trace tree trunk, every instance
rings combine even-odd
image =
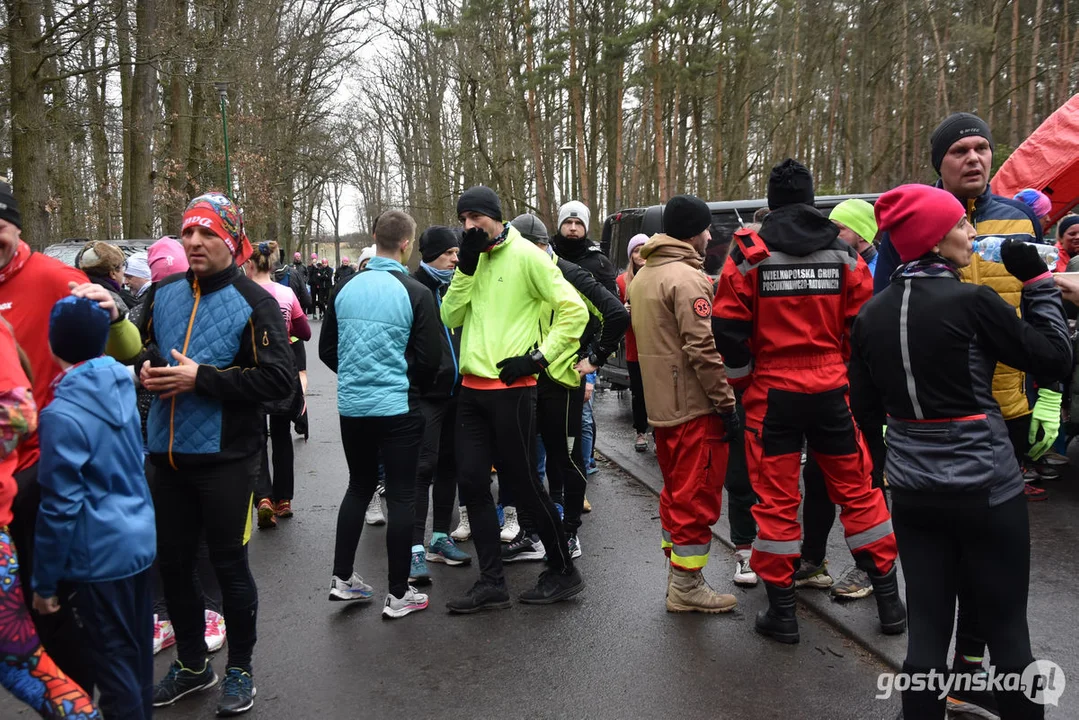
[[[1025,139],[1033,132],[1036,113],[1035,105],[1037,80],[1039,69],[1040,35],[1042,13],[1044,0],[1037,0],[1034,18],[1033,28],[1034,34],[1031,55],[1031,66],[1028,87],[1028,95],[1026,107],[1026,119],[1023,136]]]
[[[158,11],[157,0],[136,0],[136,37],[135,64],[132,77],[131,110],[131,123],[125,127],[132,134],[128,143],[130,150],[130,223],[128,227],[129,237],[150,238],[154,233],[154,178],[152,146],[155,122],[157,118],[157,75],[155,65],[152,61],[157,38]]]
[[[550,223],[554,220],[553,211],[546,181],[543,152],[539,133],[536,106],[536,85],[538,81],[535,76],[534,55],[534,31],[530,0],[524,0],[525,13],[526,69],[528,77],[527,104],[527,118],[530,141],[533,156],[534,172],[539,213],[545,222]]]
[[[15,198],[19,201],[22,219],[22,237],[38,250],[51,242],[47,205],[49,198],[47,163],[48,149],[48,129],[45,121],[46,109],[43,86],[35,72],[43,60],[40,40],[42,31],[42,6],[40,0],[8,0],[8,34],[11,88],[10,99],[12,150],[12,184]]]
[[[1009,95],[1010,111],[1010,126],[1009,131],[1012,148],[1017,147],[1020,141],[1019,137],[1018,102],[1019,81],[1018,74],[1019,36],[1020,19],[1018,2],[1013,2],[1011,56],[1009,77],[1011,86]]]
[[[119,68],[121,96],[123,139],[121,197],[122,234],[126,238],[133,238],[131,203],[133,194],[132,172],[132,125],[134,117],[133,98],[133,76],[131,38],[132,34],[127,0],[118,0],[119,10],[117,17],[117,36],[120,64]]]
[[[569,0],[568,4],[569,24],[569,76],[570,96],[575,128],[575,152],[577,164],[578,188],[580,198],[585,204],[589,205],[591,194],[587,169],[583,105],[581,94],[582,77],[578,70],[577,55],[577,38],[578,30],[576,22],[576,0]],[[573,195],[572,187],[568,194]]]
[[[652,100],[654,140],[655,150],[656,176],[659,184],[658,191],[661,202],[666,202],[668,195],[667,175],[665,163],[666,153],[663,118],[662,113],[662,80],[659,56],[659,28],[658,17],[660,13],[660,7],[659,0],[653,0],[653,20],[657,23],[652,35],[651,60],[651,70],[653,75]]]

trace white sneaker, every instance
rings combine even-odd
[[[457,541],[465,541],[469,539],[471,535],[471,530],[466,507],[460,505],[459,510],[459,524],[457,528],[450,533],[450,537]]]
[[[500,534],[500,538],[503,543],[510,543],[519,535],[521,530],[518,519],[515,507],[509,506],[504,508],[504,524]]]
[[[382,613],[384,618],[400,618],[428,607],[428,595],[418,592],[415,587],[409,586],[405,595],[399,599],[388,593]]]
[[[205,613],[205,631],[204,635],[207,648],[209,653],[214,653],[218,651],[223,647],[226,637],[226,626],[225,621],[222,615],[206,608]]]
[[[383,513],[380,496],[377,492],[373,495],[365,514],[365,521],[367,525],[378,526],[386,524],[386,519]]]
[[[334,601],[369,601],[373,595],[373,588],[364,582],[362,577],[354,572],[349,580],[345,581],[336,576],[332,576],[329,600]]]
[[[750,567],[751,550],[737,550],[735,554],[736,556],[736,568],[733,579],[733,582],[737,585],[745,587],[755,587],[758,583],[758,576]]]

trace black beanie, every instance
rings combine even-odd
[[[979,136],[988,140],[991,150],[995,147],[989,126],[980,118],[970,113],[958,112],[949,116],[938,125],[931,135],[931,160],[934,170],[939,174],[942,162],[950,147],[956,142],[968,136]]]
[[[485,186],[480,185],[471,187],[462,193],[457,204],[457,213],[459,218],[466,211],[476,212],[502,222],[502,217],[499,198],[493,190]]]
[[[794,204],[814,205],[814,196],[813,179],[808,169],[798,161],[788,158],[773,167],[769,178],[767,194],[768,205],[771,210],[775,210],[781,207]]]
[[[11,186],[5,182],[0,182],[0,219],[8,222],[16,226],[21,230],[21,216],[18,208],[18,204],[13,195]]]
[[[66,362],[74,364],[98,357],[104,353],[110,326],[110,314],[91,299],[68,296],[56,302],[51,311],[48,332],[49,342],[53,354]]]
[[[680,240],[687,240],[698,235],[711,226],[711,211],[703,200],[691,195],[678,195],[673,197],[666,203],[662,217],[664,233],[673,238]]]
[[[423,232],[419,240],[419,248],[422,260],[427,263],[431,262],[448,250],[460,246],[460,234],[457,230],[444,226],[436,225],[428,228]]]

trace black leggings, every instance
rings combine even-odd
[[[746,457],[744,433],[740,435],[729,443],[729,453],[724,485],[728,496],[728,511],[731,542],[737,548],[744,548],[752,544],[756,538],[757,527],[751,511],[758,499],[753,490],[750,482]],[[737,401],[736,410],[744,425],[745,419],[745,410],[741,402],[741,392],[736,392]]]
[[[568,389],[552,380],[545,373],[539,377],[537,388],[537,424],[546,454],[546,472],[551,498],[563,504],[565,533],[575,536],[580,527],[587,484],[580,442],[569,443],[568,438],[579,438],[581,432],[584,391],[583,382],[578,388]],[[533,518],[525,511],[521,518],[521,525],[529,530],[534,529]]]
[[[206,657],[204,595],[196,574],[196,560],[203,535],[222,595],[223,613],[228,631],[228,667],[240,667],[250,672],[256,633],[258,601],[257,588],[249,567],[244,537],[250,518],[251,495],[259,469],[260,457],[254,454],[250,458],[177,471],[166,465],[156,465],[151,489],[156,512],[159,568],[169,615],[176,633],[178,659],[187,667],[201,668]]]
[[[272,481],[269,467],[270,462],[265,444],[261,453],[259,478],[255,492],[256,501],[267,498],[275,502],[293,499],[295,479],[291,418],[285,415],[269,415],[269,440],[272,445]]]
[[[86,636],[74,614],[69,599],[75,590],[72,583],[63,580],[56,589],[60,600],[60,611],[49,615],[41,615],[35,612],[31,616],[42,646],[60,668],[92,697],[94,689],[95,670],[92,660],[84,650]],[[38,479],[38,464],[36,463],[14,474],[18,490],[12,506],[13,518],[9,528],[18,556],[19,581],[23,591],[23,599],[28,608],[32,607],[33,589],[32,579],[34,560],[36,523],[41,495]]]
[[[984,631],[996,673],[1021,672],[1033,661],[1027,619],[1030,543],[1027,501],[1022,493],[996,507],[988,507],[988,493],[916,493],[893,490],[893,524],[905,575],[908,610],[908,648],[904,672],[948,672],[947,659],[959,589],[965,582],[975,595],[979,625]],[[938,699],[936,691],[903,692],[904,718],[943,719],[946,699]],[[1020,690],[996,693],[1002,720],[1044,718],[1044,707],[1031,702]]]
[[[387,501],[387,527],[386,538],[389,592],[399,599],[407,592],[411,557],[411,543],[418,457],[416,449],[423,442],[425,418],[418,410],[401,416],[356,418],[340,416],[342,442],[349,470],[349,482],[339,510],[337,522],[333,574],[346,581],[352,576],[355,556],[363,527],[365,511],[379,483],[379,460],[385,468],[385,497]]]
[[[639,433],[646,433],[649,426],[645,401],[642,376],[639,362],[627,361],[627,367],[630,385],[634,429]]]
[[[549,567],[558,573],[572,569],[564,532],[553,503],[539,480],[535,460],[535,424],[536,389],[532,387],[491,390],[462,389],[458,407],[456,448],[459,468],[459,492],[467,510],[483,583],[504,585],[499,524],[490,490],[492,463],[498,455],[499,484],[511,487],[518,508],[531,518],[547,552]]]
[[[413,546],[424,545],[430,496],[433,495],[433,532],[449,533],[457,487],[457,469],[455,455],[456,398],[436,401],[419,400],[420,409],[426,420],[426,426],[416,474],[415,508],[412,541]]]

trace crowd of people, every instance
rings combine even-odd
[[[451,614],[468,614],[511,607],[503,563],[533,560],[546,565],[519,603],[552,605],[580,594],[586,584],[578,566],[595,429],[591,406],[597,371],[625,344],[637,452],[654,450],[665,482],[660,498],[661,548],[670,563],[664,604],[669,612],[729,613],[738,599],[713,589],[703,577],[726,486],[737,586],[764,585],[769,605],[756,616],[756,631],[781,643],[798,643],[797,588],[830,588],[839,600],[874,596],[883,634],[908,634],[907,672],[984,673],[987,647],[997,671],[1022,671],[1033,659],[1026,617],[1029,558],[1028,501],[1045,499],[1043,481],[1060,475],[1062,417],[1074,361],[1068,318],[1079,284],[1067,274],[1079,260],[1079,216],[1060,221],[1055,250],[1044,242],[1048,197],[1033,188],[1006,199],[989,191],[993,135],[978,117],[959,112],[942,121],[930,140],[938,184],[894,187],[874,203],[847,199],[826,216],[814,206],[813,177],[791,158],[771,168],[767,208],[730,238],[713,237],[713,215],[705,201],[685,194],[667,199],[660,234],[631,237],[622,274],[589,238],[590,212],[577,200],[560,207],[554,235],[531,213],[504,220],[502,202],[490,187],[472,186],[457,199],[459,226],[418,229],[409,214],[391,209],[376,219],[372,246],[335,270],[314,254],[284,262],[277,242],[248,240],[239,209],[214,191],[191,200],[179,232],[130,257],[106,242],[88,242],[71,268],[29,249],[11,187],[0,183],[0,582],[2,684],[45,718],[139,718],[220,683],[209,656],[228,642],[218,713],[233,716],[253,707],[258,594],[246,552],[254,527],[269,531],[294,513],[293,432],[308,436],[306,345],[318,320],[318,358],[337,375],[337,412],[349,478],[338,513],[328,598],[336,602],[371,602],[377,591],[354,567],[364,525],[386,525],[387,578],[381,614],[395,620],[429,607],[430,562],[479,569],[470,591],[445,603]],[[1021,691],[973,692],[967,694],[1005,719],[1042,717],[1042,708]],[[855,567],[836,581],[828,571],[827,543],[837,510]],[[905,718],[943,718],[944,700],[936,690],[903,692]],[[155,684],[152,655],[174,645],[176,658]],[[957,604],[956,650],[947,662]]]

